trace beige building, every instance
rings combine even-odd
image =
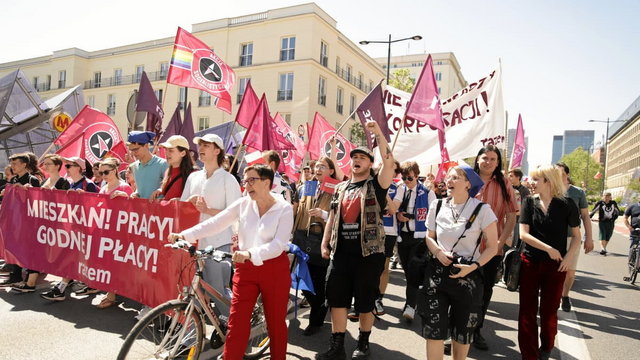
[[[452,52],[446,52],[442,53],[432,53],[434,72],[441,99],[447,99],[461,89],[468,85],[462,74],[460,66],[455,56]],[[392,77],[394,71],[400,69],[408,69],[411,77],[417,81],[429,54],[412,54],[403,56],[392,56],[390,60],[390,73]],[[387,61],[387,57],[375,59],[382,67],[386,73]]]
[[[311,123],[316,111],[336,125],[346,119],[377,81],[385,76],[382,68],[371,58],[337,29],[335,20],[313,2],[239,17],[221,19],[192,25],[191,32],[208,45],[236,72],[237,81],[231,93],[234,105],[232,115],[226,114],[213,106],[209,95],[196,89],[188,89],[185,100],[184,88],[165,84],[173,47],[174,36],[107,49],[90,52],[75,48],[56,51],[50,55],[0,64],[0,77],[19,68],[27,75],[43,98],[49,98],[77,84],[83,85],[86,104],[102,110],[113,118],[124,135],[130,127],[127,117],[127,102],[139,85],[142,72],[147,72],[157,96],[162,100],[165,113],[164,125],[167,124],[178,103],[192,102],[194,125],[196,131],[235,119],[240,99],[249,78],[258,96],[265,92],[272,113],[280,112],[295,132],[301,124]]]
[[[634,175],[638,178],[640,171],[640,96],[623,112],[616,123],[615,121],[609,130],[608,149],[606,168],[606,179],[605,187],[616,197],[625,195],[626,189]]]

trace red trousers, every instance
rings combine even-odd
[[[549,351],[553,348],[557,331],[558,318],[557,313],[561,298],[566,272],[558,272],[559,262],[551,260],[536,261],[522,255],[523,262],[521,267],[519,296],[520,304],[518,323],[518,341],[523,360],[537,360],[539,355],[537,315],[539,309],[540,317],[540,348],[544,351]]]
[[[228,360],[242,360],[249,338],[251,317],[258,295],[262,294],[264,309],[270,340],[270,358],[274,360],[285,360],[286,355],[288,331],[286,324],[286,318],[291,280],[289,269],[289,261],[287,255],[284,253],[277,257],[266,261],[260,266],[255,266],[248,260],[243,264],[236,264],[235,272],[233,278],[233,295],[230,312],[227,337],[224,348],[223,359]]]

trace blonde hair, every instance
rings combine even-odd
[[[545,166],[540,166],[535,169],[530,173],[530,177],[540,177],[544,178],[546,182],[550,183],[551,193],[552,197],[560,198],[564,197],[565,191],[562,179],[561,173],[559,173],[563,170],[551,165],[547,165]]]
[[[99,162],[98,161],[99,165],[105,165],[110,167],[116,170],[118,169],[120,165],[120,161],[116,158],[105,158]]]

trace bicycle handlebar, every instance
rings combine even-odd
[[[209,246],[202,250],[197,250],[196,246],[184,240],[179,240],[172,244],[165,244],[164,247],[169,247],[173,249],[182,249],[189,252],[190,256],[205,257],[210,256],[214,260],[218,262],[222,261],[226,258],[231,258],[233,254],[219,250],[216,250],[213,246]]]

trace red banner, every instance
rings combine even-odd
[[[150,306],[154,306],[177,297],[181,270],[186,266],[185,277],[190,271],[188,253],[164,247],[169,234],[195,225],[199,220],[199,214],[192,204],[172,201],[152,203],[144,199],[109,198],[107,195],[7,186],[0,212],[0,257],[24,267],[81,281],[92,287],[107,291],[112,291]]]

